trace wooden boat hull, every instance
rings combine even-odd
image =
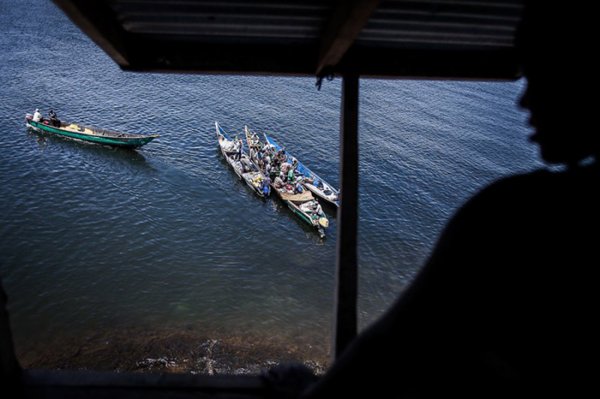
[[[305,182],[303,184],[306,188],[312,192],[318,197],[322,199],[328,204],[339,208],[339,193],[331,188],[331,186],[327,187],[327,186],[323,189],[312,184]],[[324,185],[328,185],[328,184],[324,182]]]
[[[79,126],[72,124],[63,124],[59,127],[41,122],[36,122],[30,119],[26,119],[27,126],[38,132],[42,132],[66,138],[84,141],[93,143],[119,147],[132,148],[140,147],[148,143],[160,135],[136,135],[113,132],[107,132],[90,128],[82,128],[82,131],[77,131],[71,128],[67,128],[67,126]]]
[[[279,198],[285,203],[292,212],[298,216],[301,220],[317,230],[318,233],[321,238],[325,238],[325,230],[330,223],[323,213],[321,216],[313,215],[303,209],[304,206],[316,202],[316,200],[309,191],[299,194],[288,194],[281,191],[272,185],[272,189],[277,193]]]
[[[305,181],[302,184],[319,198],[323,199],[328,204],[338,207],[339,205],[339,191],[325,181],[298,160],[295,158],[297,162],[296,170],[306,178],[310,179],[315,183],[320,182],[320,184],[318,185]],[[271,137],[264,133],[265,141],[277,150],[282,149]],[[293,157],[290,154],[286,152],[288,161]]]
[[[303,209],[303,205],[317,202],[310,191],[306,190],[300,194],[292,194],[276,188],[273,181],[271,184],[271,190],[277,193],[278,197],[287,205],[290,210],[311,227],[316,228],[321,238],[325,238],[325,228],[329,226],[329,221],[324,214],[322,214],[316,218]],[[245,125],[244,130],[248,147],[253,157],[253,161],[257,163],[254,158],[262,145],[258,137],[249,130]]]
[[[317,230],[321,238],[325,238],[325,228],[329,227],[329,220],[322,211],[319,215],[308,209],[308,205],[313,204],[318,204],[317,200],[313,197],[310,191],[306,190],[302,193],[288,193],[284,188],[278,189],[272,181],[271,183],[271,191],[274,191],[281,200],[286,204],[288,208],[304,222]],[[259,150],[262,149],[262,144],[257,135],[251,132],[248,126],[244,126],[244,132],[246,136],[246,143],[250,151],[251,156],[256,165],[260,163],[255,159]]]
[[[239,161],[233,159],[236,152],[227,150],[228,143],[232,143],[232,141],[216,121],[215,124],[217,138],[221,152],[226,161],[240,179],[244,181],[259,197],[264,198],[270,194],[270,189],[265,193],[262,188],[260,181],[264,180],[264,176],[247,154],[243,153]]]

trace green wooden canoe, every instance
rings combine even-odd
[[[48,133],[63,137],[112,146],[132,148],[136,148],[146,144],[160,135],[147,135],[123,133],[84,126],[74,123],[60,122],[58,126],[52,125],[50,120],[44,118],[38,122],[34,121],[32,115],[26,114],[26,125],[35,131]]]

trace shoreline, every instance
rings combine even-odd
[[[51,342],[28,342],[27,348],[17,346],[16,350],[19,361],[24,368],[64,370],[86,370],[124,372],[183,373],[213,375],[231,374],[236,375],[260,374],[279,364],[300,363],[307,367],[316,375],[321,375],[326,371],[329,361],[328,353],[313,346],[291,343],[286,343],[279,339],[245,335],[208,335],[188,330],[171,329],[153,330],[128,329],[98,332],[93,335],[82,337],[54,337]]]

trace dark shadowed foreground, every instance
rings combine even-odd
[[[327,366],[327,354],[317,352],[314,348],[301,345],[292,345],[276,338],[267,340],[263,337],[235,336],[221,333],[209,336],[191,330],[167,329],[150,331],[139,329],[103,331],[93,335],[71,338],[57,337],[55,341],[40,343],[33,346],[18,358],[24,368],[35,368],[73,370],[188,373],[213,375],[226,374],[258,374],[280,363],[302,363],[317,374],[323,373]]]

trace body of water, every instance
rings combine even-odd
[[[315,89],[313,78],[139,74],[123,72],[49,1],[4,0],[0,5],[0,272],[7,295],[14,336],[20,358],[55,342],[71,342],[74,346],[103,331],[194,331],[207,337],[237,337],[240,342],[271,342],[298,349],[308,357],[323,357],[329,346],[332,312],[337,227],[334,212],[328,208],[331,225],[323,241],[276,199],[261,200],[236,178],[219,153],[214,130],[216,120],[230,133],[241,133],[245,124],[254,130],[268,132],[300,160],[338,187],[340,79],[325,83],[321,91]],[[359,210],[360,322],[364,327],[385,310],[421,267],[443,226],[458,206],[483,186],[504,175],[536,168],[534,147],[527,143],[526,116],[514,106],[523,82],[505,83],[361,80],[360,111],[360,206]],[[63,120],[132,133],[159,133],[162,137],[134,152],[43,136],[27,131],[23,116],[37,108],[46,113],[52,107]]]

